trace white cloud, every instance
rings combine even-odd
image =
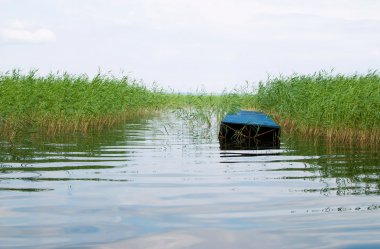
[[[17,20],[12,22],[4,28],[0,28],[0,36],[2,41],[9,43],[47,43],[56,41],[56,36],[54,32],[46,28],[37,28],[28,22]]]

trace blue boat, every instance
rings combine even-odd
[[[219,134],[219,140],[222,147],[228,147],[235,146],[251,148],[279,148],[280,144],[280,131],[281,129],[279,125],[265,113],[254,111],[242,110],[234,114],[228,114],[221,122]]]

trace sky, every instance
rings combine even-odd
[[[259,81],[265,81],[269,76],[290,75],[294,73],[307,74],[321,70],[325,70],[348,74],[363,73],[380,68],[380,0],[317,0],[116,0],[0,0],[0,71],[5,72],[16,68],[27,72],[32,69],[38,69],[41,75],[59,71],[93,76],[99,72],[117,75],[127,75],[144,81],[146,85],[156,84],[161,87],[181,92],[204,90],[210,92],[239,89],[248,83],[254,87]]]

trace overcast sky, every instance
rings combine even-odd
[[[309,73],[324,69],[328,70],[334,68],[336,72],[347,73],[364,73],[371,69],[380,69],[380,1],[375,0],[193,0],[15,0],[0,0],[0,72],[19,67],[27,71],[32,68],[37,69],[43,74],[58,70],[73,73],[85,73],[91,76],[97,73],[99,69],[105,73],[109,71],[117,75],[123,71],[136,78],[143,79],[148,86],[155,80],[160,86],[178,91],[188,91],[200,88],[210,91],[220,91],[225,88],[230,89],[248,82],[255,82],[266,79],[268,75],[299,73]]]

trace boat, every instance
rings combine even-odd
[[[220,124],[219,137],[219,141],[222,148],[235,147],[251,149],[252,148],[258,149],[275,148],[279,148],[280,144],[280,137],[281,127],[270,117],[266,114],[262,112],[246,110],[240,110],[239,112],[232,114],[227,114]]]

